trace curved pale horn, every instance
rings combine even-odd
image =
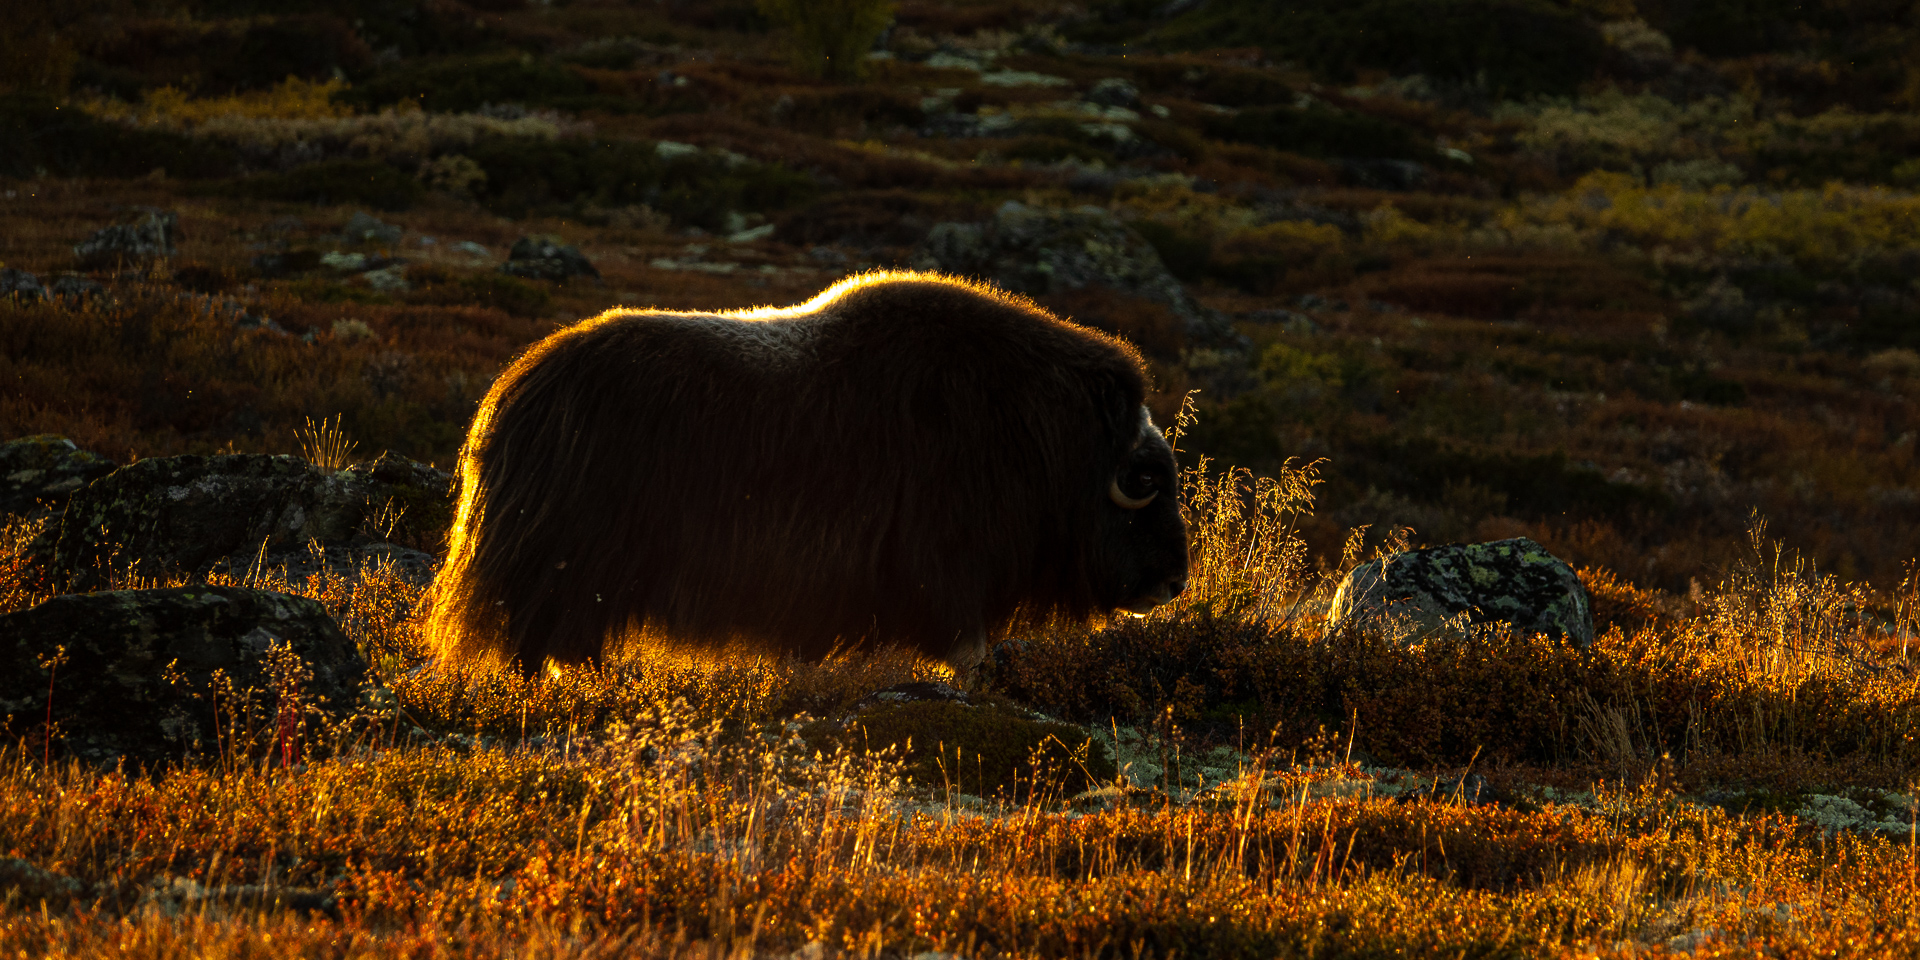
[[[1109,490],[1109,496],[1115,504],[1125,509],[1134,510],[1143,508],[1149,504],[1157,497],[1158,491],[1149,494],[1143,498],[1134,498],[1127,495],[1121,488],[1116,476],[1111,483]]]

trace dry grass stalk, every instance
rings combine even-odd
[[[309,418],[298,433],[301,457],[323,469],[330,471],[340,470],[351,464],[355,444],[346,434],[341,425],[342,415],[337,414],[332,418],[316,422]]]

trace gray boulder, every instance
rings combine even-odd
[[[600,277],[599,272],[587,258],[575,247],[563,243],[560,238],[550,235],[532,235],[516,241],[510,249],[508,262],[501,267],[502,271],[517,276],[558,281],[577,276]]]
[[[51,689],[54,752],[102,766],[126,760],[153,766],[198,753],[263,750],[291,744],[291,737],[311,737],[308,718],[344,715],[356,704],[367,665],[317,600],[225,586],[60,595],[28,610],[0,617],[0,711],[15,734],[45,736]],[[272,664],[269,649],[281,643],[300,660]]]
[[[144,264],[173,255],[179,219],[174,213],[151,210],[138,223],[114,225],[97,231],[74,247],[74,252],[82,266],[91,269],[103,269]]]
[[[997,210],[992,220],[984,224],[938,223],[911,260],[914,267],[983,278],[1013,292],[1036,296],[1097,286],[1164,304],[1184,322],[1189,340],[1205,343],[1230,343],[1235,337],[1227,318],[1195,302],[1164,266],[1153,246],[1103,207],[1083,206],[1067,210],[1035,208],[1010,200]]]
[[[149,577],[313,564],[315,544],[323,550],[327,564],[353,565],[368,559],[390,559],[421,579],[431,578],[432,558],[426,551],[438,550],[452,516],[451,477],[445,472],[391,454],[332,472],[291,456],[224,455],[154,458],[127,465],[90,484],[70,499],[58,526],[42,533],[31,551],[56,584],[70,590],[99,588],[113,570]]]
[[[1508,624],[1517,632],[1556,634],[1585,647],[1594,640],[1594,623],[1588,595],[1570,566],[1525,537],[1482,543],[1446,546],[1406,552],[1387,559],[1359,565],[1340,585],[1328,614],[1329,626],[1356,625],[1383,629],[1405,639],[1417,640],[1440,630],[1446,622],[1464,613],[1469,624]]]
[[[49,298],[47,291],[38,278],[30,272],[13,268],[0,269],[0,301],[15,301],[32,302],[44,300]]]
[[[1138,89],[1132,82],[1122,78],[1110,77],[1095,82],[1088,90],[1084,97],[1087,101],[1104,106],[1138,109],[1140,105]]]
[[[399,243],[403,235],[403,228],[386,223],[362,211],[354,213],[343,227],[343,235],[347,242],[357,244],[365,243],[386,246],[392,246]]]
[[[118,466],[113,461],[92,452],[79,449],[71,440],[54,435],[35,435],[0,444],[0,513],[31,516],[42,512],[61,510],[70,496],[92,481],[112,472]]]

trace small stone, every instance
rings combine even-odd
[[[1517,632],[1558,635],[1584,647],[1594,640],[1594,623],[1587,592],[1570,566],[1525,537],[1483,543],[1445,546],[1402,553],[1383,561],[1373,561],[1356,567],[1339,586],[1328,614],[1329,626],[1355,625],[1383,629],[1405,640],[1416,641],[1443,629],[1448,622],[1464,614],[1468,624],[1507,624]]]
[[[380,292],[402,292],[412,288],[406,277],[406,269],[404,264],[395,264],[381,269],[368,271],[362,276],[371,288]]]
[[[510,249],[508,262],[501,268],[503,272],[517,276],[558,281],[577,276],[600,277],[599,271],[577,248],[566,244],[558,237],[550,235],[534,235],[521,238]]]
[[[776,228],[774,224],[769,223],[756,227],[741,230],[728,235],[727,240],[731,243],[746,243],[769,239],[774,235]]]
[[[343,228],[342,233],[347,242],[356,244],[367,243],[391,246],[398,244],[403,236],[403,228],[388,224],[364,212],[356,212],[349,219]]]
[[[10,300],[20,302],[31,302],[49,299],[48,293],[37,277],[28,271],[11,268],[0,269],[0,300]]]
[[[656,142],[655,151],[657,157],[668,160],[697,156],[703,152],[698,146],[681,142],[664,140]]]
[[[1140,103],[1138,89],[1133,83],[1122,78],[1105,78],[1095,83],[1086,93],[1085,98],[1089,102],[1105,106],[1132,109],[1138,109]]]
[[[95,232],[72,249],[83,267],[90,269],[105,269],[144,264],[173,255],[179,219],[175,213],[152,210],[139,223],[114,225]]]

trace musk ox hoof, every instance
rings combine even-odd
[[[1507,624],[1516,632],[1557,634],[1583,646],[1592,644],[1594,624],[1587,593],[1570,566],[1525,537],[1476,544],[1454,545],[1411,551],[1356,567],[1340,585],[1328,615],[1329,626],[1354,625],[1383,629],[1404,640],[1416,641],[1437,632],[1464,615],[1468,624]]]

